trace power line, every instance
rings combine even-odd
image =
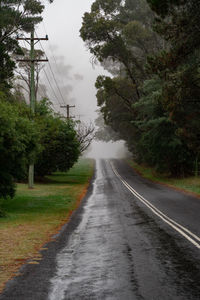
[[[45,70],[43,69],[44,72],[50,87],[51,87],[51,91],[52,90],[55,97],[58,103],[59,107],[62,107],[61,103],[55,92],[55,91],[51,83]],[[64,104],[65,104],[65,102],[59,87],[53,71],[50,63],[48,63],[49,65],[50,70],[52,74],[54,80],[56,84],[58,90],[60,94],[61,98],[62,99]],[[45,51],[41,43],[39,42],[42,49],[45,54]],[[54,55],[53,56],[55,61],[56,67],[57,67],[56,61]],[[55,109],[56,109],[53,103],[52,104]],[[37,37],[37,32],[36,35]]]
[[[57,72],[60,76],[62,80],[63,85],[64,87],[64,83],[62,75],[60,72],[60,70],[57,63],[56,59],[54,55],[50,41],[48,40],[50,52],[51,52],[51,56],[53,57]],[[47,36],[47,32],[46,27],[43,19],[42,23],[44,32]],[[68,107],[66,105],[62,106],[60,106],[61,108]],[[42,46],[43,50],[44,52],[44,49]]]
[[[52,86],[47,74],[44,68],[43,70],[44,72],[50,87],[51,87],[52,90],[54,95],[57,100],[59,104],[60,106],[61,104],[61,103],[55,92],[55,91]]]
[[[49,66],[52,74],[57,87],[63,102],[65,105],[65,101],[60,89],[57,82],[54,74],[50,63],[49,62]]]
[[[46,77],[51,89],[52,90],[55,97],[57,101],[59,106],[61,105],[61,103],[58,98],[55,92],[55,91],[52,86],[48,76],[45,70],[43,69],[42,69],[44,72]],[[24,56],[28,54],[26,53],[25,53],[24,49],[27,49],[25,41],[25,39],[27,39],[25,35],[24,34],[22,35],[24,39],[22,39],[23,45],[24,47],[22,49]],[[43,86],[42,85],[42,84],[41,84],[38,86],[42,89],[43,93],[43,96],[42,94],[38,92],[39,93],[41,98],[44,96],[45,96],[46,92]],[[58,111],[55,106],[53,102],[51,102],[51,104],[55,112],[58,113]],[[40,81],[41,82],[41,78]]]
[[[52,86],[48,76],[45,70],[46,69],[42,69],[44,72],[50,87],[53,92],[54,95],[57,101],[59,106],[61,105],[61,104],[58,97],[57,96],[57,95],[53,87]],[[25,48],[26,48],[25,41],[23,40]],[[56,111],[56,109],[53,103],[52,104],[55,109]],[[41,42],[39,40],[39,42],[41,46]],[[43,90],[44,94],[45,94],[44,88]],[[23,36],[25,37],[24,34]],[[44,49],[43,50],[44,52]]]
[[[54,80],[57,88],[61,97],[62,100],[65,105],[65,101],[60,89],[54,74],[53,70],[49,61],[48,60],[48,64]],[[40,41],[39,42],[39,43],[41,47],[45,54],[45,51]],[[37,32],[36,35],[37,37]]]
[[[50,51],[52,56],[54,60],[57,71],[59,74],[61,76],[63,85],[64,85],[64,83],[62,75],[60,72],[60,70],[57,63],[56,59],[54,55],[50,41],[48,39],[49,47]],[[45,35],[46,34],[47,36],[47,32],[46,27],[43,19],[42,23]]]

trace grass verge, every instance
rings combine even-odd
[[[1,292],[6,282],[12,277],[16,275],[21,265],[26,261],[32,264],[37,264],[41,258],[39,252],[43,245],[52,239],[51,237],[67,222],[71,214],[78,206],[81,200],[86,193],[90,180],[93,174],[94,164],[93,160],[85,159],[80,161],[67,173],[57,173],[47,177],[47,183],[41,184],[36,184],[34,190],[28,190],[27,185],[23,184],[18,184],[15,199],[4,201],[2,205],[6,213],[6,217],[0,219],[0,290]]]
[[[154,169],[147,167],[139,165],[135,162],[131,160],[127,160],[128,164],[134,168],[141,176],[155,182],[163,184],[168,186],[194,195],[200,197],[200,177],[194,177],[196,176],[191,177],[181,178],[170,178],[163,175],[160,175],[156,173]]]

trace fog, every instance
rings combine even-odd
[[[89,149],[85,155],[85,157],[96,158],[94,159],[105,158],[123,158],[128,156],[128,152],[126,149],[123,141],[114,142],[100,142],[94,141],[92,145]]]
[[[77,106],[71,109],[70,114],[76,118],[88,123],[95,120],[97,116],[96,91],[94,85],[98,75],[106,74],[106,72],[101,66],[97,65],[93,66],[91,62],[91,55],[87,49],[79,35],[79,31],[82,23],[82,18],[85,12],[90,10],[93,0],[79,0],[75,1],[71,0],[54,0],[54,4],[49,4],[45,1],[46,8],[43,14],[43,22],[37,26],[36,31],[37,36],[44,37],[47,33],[50,41],[44,41],[36,46],[44,50],[46,55],[49,60],[50,64],[45,64],[44,71],[40,74],[42,90],[46,92],[53,104],[54,109],[66,116],[66,109],[59,107],[65,104]],[[116,143],[106,143],[94,141],[86,154],[87,156],[100,158],[117,157],[121,157],[125,150],[124,143],[120,141]],[[56,84],[53,77],[56,77]]]

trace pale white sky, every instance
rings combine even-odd
[[[87,49],[79,35],[79,31],[82,23],[82,18],[85,12],[90,10],[93,0],[54,0],[54,4],[47,4],[43,15],[44,21],[36,29],[38,36],[42,37],[47,33],[49,37],[49,42],[42,41],[42,45],[49,59],[62,94],[67,105],[68,104],[75,104],[77,107],[71,110],[71,115],[81,115],[80,119],[84,121],[94,120],[97,117],[95,111],[97,110],[96,99],[96,90],[94,86],[97,76],[101,74],[106,74],[105,70],[99,66],[93,67],[90,61],[91,55]],[[115,157],[123,148],[123,143],[104,143],[94,142],[91,150],[88,156],[99,157]],[[52,77],[48,64],[45,67],[46,72],[59,99],[62,103],[61,97]],[[54,99],[55,107],[59,110],[59,104],[52,92],[49,88],[50,101]],[[48,86],[48,82],[44,75],[44,77],[40,79]],[[52,55],[52,51],[55,58],[56,58],[57,66],[56,68]],[[83,80],[76,80],[78,79],[82,76]],[[82,75],[77,77],[76,74]]]
[[[60,85],[61,91],[67,103],[74,104],[74,100],[70,98],[75,98],[76,109],[74,109],[72,114],[82,115],[81,118],[94,119],[94,111],[97,109],[95,96],[96,92],[94,85],[97,75],[105,73],[105,72],[101,67],[96,66],[94,69],[90,62],[91,55],[87,49],[79,35],[79,31],[81,27],[82,17],[86,11],[89,11],[93,0],[54,0],[54,4],[47,4],[43,15],[44,21],[44,26],[42,22],[36,30],[39,36],[44,36],[47,31],[49,38],[49,42],[43,41],[42,44],[53,68],[55,76]],[[69,65],[73,67],[68,71],[66,67],[66,73],[62,72],[62,80],[60,75],[54,65],[54,61],[52,58],[52,52],[48,49],[50,44],[59,67],[61,69],[63,62],[58,56],[62,56],[64,59],[65,66]],[[69,85],[73,86],[73,91],[68,95],[62,87],[64,85]],[[74,77],[75,74],[79,74],[83,76],[83,80],[76,80]],[[45,68],[49,78],[52,79],[48,64]],[[53,82],[53,80],[51,80],[55,91],[60,99],[61,96]]]

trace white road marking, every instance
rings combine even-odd
[[[199,249],[200,249],[200,241],[200,237],[199,237],[186,228],[170,218],[158,209],[146,199],[142,196],[125,181],[117,171],[112,162],[110,162],[111,166],[112,169],[114,173],[121,181],[131,193],[135,196],[149,208],[153,213],[159,217],[166,223],[174,229],[180,234],[193,244],[195,246]]]

